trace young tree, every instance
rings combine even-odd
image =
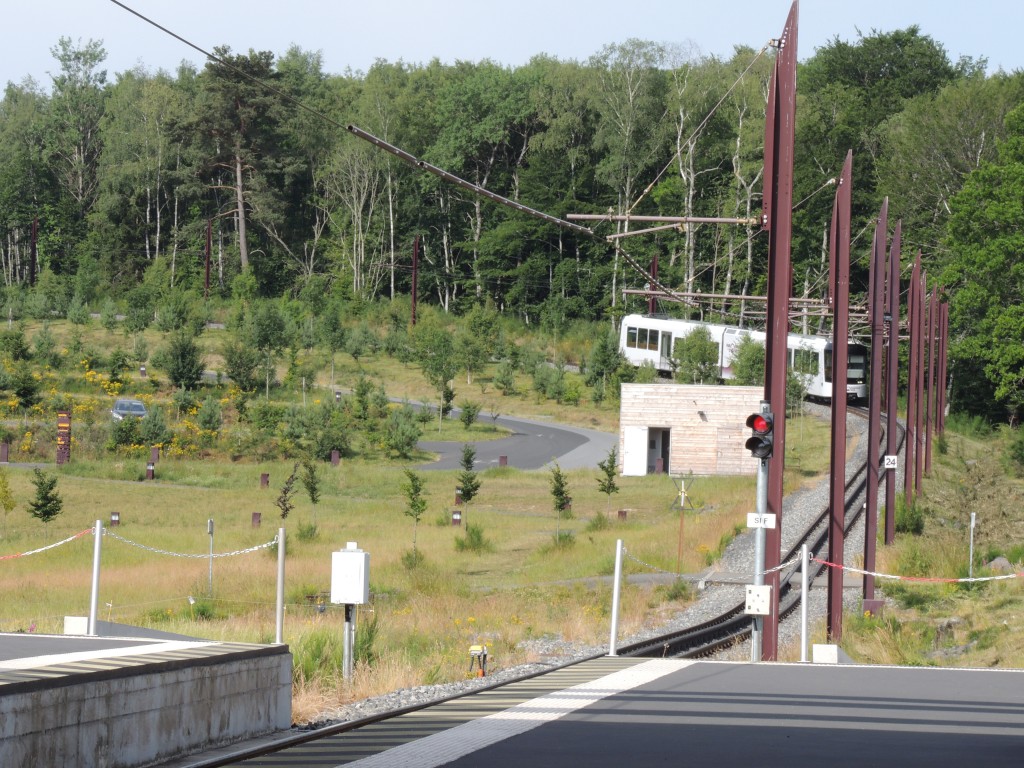
[[[475,461],[475,449],[472,444],[468,443],[463,445],[461,462],[462,470],[458,476],[459,486],[461,490],[461,495],[464,502],[468,505],[478,493],[482,483],[477,474],[473,469]]]
[[[455,395],[450,383],[458,370],[458,367],[450,334],[444,328],[423,325],[416,328],[414,339],[417,359],[421,366],[424,375],[438,393],[441,404],[439,411],[439,431],[447,402],[448,408]]]
[[[618,492],[620,490],[616,482],[617,470],[617,448],[613,446],[605,460],[597,464],[601,471],[601,475],[597,480],[599,491],[607,495],[606,511],[610,504],[611,495]]]
[[[417,557],[417,538],[418,524],[427,506],[427,502],[423,495],[424,485],[422,478],[416,473],[409,469],[403,470],[408,481],[401,487],[407,499],[405,514],[414,519],[414,533],[413,542],[414,562]]]
[[[31,515],[47,524],[61,513],[63,505],[63,499],[56,490],[57,480],[56,475],[47,475],[37,468],[34,472],[34,477],[32,482],[36,489],[35,498],[28,504],[28,510]]]
[[[199,346],[194,336],[188,330],[179,330],[171,334],[166,345],[154,360],[167,372],[169,380],[177,387],[188,390],[195,389],[199,382],[204,368],[204,360]]]
[[[747,335],[743,335],[735,350],[732,363],[733,375],[733,383],[740,385],[756,386],[764,382],[766,348],[763,343],[755,340]]]
[[[2,509],[4,514],[4,537],[7,533],[7,516],[13,509],[17,505],[10,487],[9,477],[5,468],[0,466],[0,509]]]
[[[298,472],[299,464],[296,462],[291,473],[282,486],[280,493],[275,502],[280,511],[280,515],[282,519],[286,519],[291,511],[294,507],[293,498],[295,491],[294,487]]]
[[[684,337],[676,341],[673,350],[673,358],[677,367],[675,377],[677,381],[694,384],[717,383],[719,371],[718,364],[719,348],[705,327],[699,326]]]
[[[569,492],[568,479],[556,461],[552,466],[551,471],[550,484],[554,510],[558,519],[571,519],[573,515],[571,504],[572,499]]]
[[[313,516],[314,526],[316,523],[316,510],[321,497],[321,479],[318,474],[316,466],[312,459],[308,457],[302,461],[302,470],[301,481],[305,489],[313,508]]]

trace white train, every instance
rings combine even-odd
[[[630,363],[639,366],[649,362],[660,372],[669,373],[673,372],[672,353],[675,341],[700,326],[705,327],[719,348],[719,367],[721,379],[733,378],[732,363],[736,348],[742,338],[747,336],[763,344],[766,340],[766,332],[687,320],[633,314],[623,318],[620,333],[619,349]],[[788,334],[789,368],[802,377],[809,397],[830,400],[832,396],[832,342],[824,337]],[[868,358],[866,346],[849,341],[848,351],[847,393],[851,400],[867,399]]]

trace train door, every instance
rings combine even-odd
[[[667,331],[662,331],[660,337],[660,361],[659,370],[669,371],[673,370],[672,361],[672,346],[673,336],[671,332]]]

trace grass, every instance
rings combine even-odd
[[[678,513],[676,486],[666,475],[617,479],[621,491],[610,500],[598,490],[599,470],[566,470],[575,519],[556,521],[547,473],[495,467],[481,472],[481,493],[465,508],[462,528],[449,524],[457,472],[424,472],[428,507],[417,531],[417,558],[410,559],[414,524],[404,513],[402,462],[371,454],[320,466],[321,498],[314,510],[300,487],[291,516],[282,521],[274,502],[293,461],[257,461],[212,450],[199,457],[163,457],[156,463],[154,480],[144,481],[148,449],[110,456],[102,450],[109,423],[105,410],[113,398],[75,372],[48,373],[48,392],[76,393],[73,462],[56,469],[65,512],[45,527],[24,512],[33,492],[30,470],[6,468],[16,508],[2,517],[0,557],[39,548],[88,529],[118,511],[121,523],[103,543],[100,595],[101,618],[218,640],[273,642],[275,621],[276,553],[268,548],[215,560],[210,593],[207,520],[214,520],[214,550],[228,552],[266,545],[284,526],[287,556],[285,639],[295,656],[294,717],[300,722],[348,701],[404,687],[464,677],[471,643],[489,642],[492,669],[534,660],[523,641],[548,635],[601,646],[607,639],[610,586],[587,588],[576,580],[612,573],[616,539],[623,538],[636,558],[665,571],[699,572],[738,532],[753,504],[754,477],[689,479],[686,489],[696,509]],[[88,611],[93,540],[88,535],[40,554],[0,561],[0,581],[5,593],[0,629],[61,632],[65,615],[83,615]],[[487,417],[503,414],[554,420],[596,429],[617,430],[617,412],[612,405],[565,407],[528,393],[504,398],[483,374],[455,399],[480,401],[485,422],[466,431],[457,420],[444,421],[440,436],[427,423],[423,439],[472,440],[501,436]],[[359,610],[360,660],[350,683],[342,684],[337,644],[343,612],[328,602],[331,553],[353,540],[371,554],[371,605]],[[357,362],[338,354],[333,383],[322,373],[306,398],[332,397],[332,388],[351,388],[361,375],[385,385],[391,398],[430,399],[420,370],[381,356]],[[826,470],[828,425],[811,418],[790,422],[786,488],[795,489]],[[625,636],[658,622],[665,611],[682,609],[693,596],[683,588],[624,585],[619,628]],[[13,461],[52,461],[53,435],[46,432],[49,413],[9,413]],[[165,403],[170,397],[152,370],[146,381],[135,375],[120,394]],[[104,348],[127,342],[95,326],[79,331],[81,344]],[[210,330],[202,336],[213,369],[223,331]],[[642,569],[632,558],[625,563],[627,574]],[[262,527],[252,527],[253,512],[262,514]],[[630,510],[626,520],[619,519],[614,508]],[[260,487],[261,474],[270,475],[269,487]],[[481,535],[467,540],[471,524]],[[156,550],[192,555],[177,558]],[[410,463],[430,460],[424,453]]]
[[[1013,437],[982,429],[974,419],[950,419],[946,437],[947,451],[933,453],[933,467],[915,504],[921,516],[920,534],[901,533],[892,547],[878,546],[877,570],[885,573],[950,579],[1001,575],[985,567],[988,560],[1004,555],[1018,572],[1022,569],[1021,557],[1024,528],[1024,481],[1005,472],[1002,456]],[[1024,667],[1024,642],[1021,638],[1024,627],[1024,583],[1018,578],[972,584],[877,581],[879,591],[894,601],[877,617],[852,616],[844,624],[842,647],[853,657],[862,662],[971,667]],[[972,570],[969,565],[971,511],[977,515],[974,544],[976,560]]]

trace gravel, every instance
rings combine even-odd
[[[497,670],[485,677],[437,685],[409,688],[362,700],[325,712],[311,727],[320,727],[359,719],[407,707],[421,705],[545,671],[576,661],[607,653],[607,646],[592,646],[565,641],[555,636],[526,640],[519,648],[544,661]],[[622,646],[695,625],[718,615],[744,598],[744,585],[715,583],[708,577],[696,601],[664,623],[620,640]],[[829,503],[829,483],[827,477],[823,482],[797,491],[786,498],[783,509],[782,550],[786,551],[795,543],[799,535]],[[729,545],[715,568],[717,572],[753,573],[754,535],[743,532]],[[849,418],[848,423],[848,441],[854,448],[848,471],[865,460],[867,448],[867,421],[860,418]],[[827,612],[825,578],[822,574],[811,591],[808,613],[811,624],[824,618]],[[846,537],[845,562],[860,564],[864,545],[864,528],[862,519]],[[780,623],[778,647],[798,646],[800,636],[799,611]],[[718,659],[749,661],[752,654],[748,640],[718,654]],[[859,608],[861,595],[860,589],[845,589],[844,604],[847,610]],[[805,403],[807,411],[824,419],[830,418],[830,408]],[[879,510],[884,503],[884,484],[880,483]]]

